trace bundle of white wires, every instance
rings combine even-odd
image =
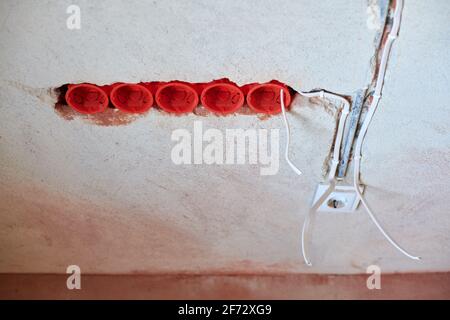
[[[400,24],[401,14],[403,6],[403,0],[397,0],[392,27],[382,52],[380,65],[376,81],[371,103],[368,108],[368,112],[363,123],[356,142],[354,156],[354,176],[353,182],[354,188],[358,196],[372,221],[383,235],[395,248],[408,257],[415,260],[419,260],[421,258],[410,254],[396,243],[387,233],[380,224],[374,215],[360,189],[360,174],[361,152],[363,141],[369,125],[378,105],[380,98],[387,66],[387,62],[393,42],[397,38]],[[344,133],[344,128],[350,107],[348,100],[341,96],[321,90],[316,92],[298,92],[302,95],[309,98],[314,97],[326,98],[339,100],[343,105],[342,111],[338,125],[331,166],[328,179],[329,185],[327,189],[317,201],[312,206],[305,218],[302,229],[301,238],[302,254],[305,262],[308,266],[312,265],[308,257],[306,250],[306,235],[310,224],[311,216],[333,191],[336,185],[336,171],[339,161],[341,145]],[[294,172],[301,176],[302,173],[292,162],[289,157],[290,135],[290,129],[286,114],[286,109],[284,103],[284,92],[281,88],[280,95],[282,114],[286,130],[286,138],[285,159]]]

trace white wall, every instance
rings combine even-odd
[[[385,241],[361,209],[357,213],[341,215],[318,214],[313,229],[312,256],[314,268],[304,267],[300,254],[299,231],[316,185],[322,181],[336,120],[324,106],[296,97],[289,117],[293,131],[292,157],[305,174],[295,177],[282,159],[278,176],[260,176],[258,166],[175,166],[170,159],[172,130],[192,127],[195,120],[202,120],[204,128],[283,128],[280,116],[262,120],[253,114],[224,117],[189,115],[176,118],[154,110],[124,126],[98,126],[88,119],[77,117],[69,122],[56,113],[48,89],[66,83],[87,81],[100,84],[118,81],[172,80],[203,81],[227,77],[239,83],[279,79],[298,89],[307,90],[318,87],[349,95],[366,84],[377,31],[368,28],[367,1],[360,1],[29,1],[21,0],[0,2],[0,113],[0,272],[64,272],[68,264],[79,264],[84,272],[96,273],[209,272],[297,272],[362,273],[369,264],[379,264],[385,272],[450,270],[449,239],[450,223],[447,206],[450,154],[448,91],[448,17],[450,4],[444,0],[406,2],[400,36],[394,46],[381,105],[370,128],[365,145],[362,176],[367,188],[367,197],[385,226],[402,245],[424,258],[421,262],[406,260]],[[82,30],[71,31],[66,28],[66,6],[76,2],[81,8]]]

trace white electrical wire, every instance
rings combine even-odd
[[[357,194],[372,221],[383,235],[395,248],[408,257],[415,260],[419,260],[422,258],[410,254],[396,243],[387,233],[379,223],[361,192],[360,187],[360,168],[362,144],[369,125],[380,100],[387,66],[387,60],[389,56],[393,41],[397,38],[398,34],[403,4],[403,0],[397,0],[392,27],[383,50],[372,101],[356,142],[354,160],[354,187]],[[339,163],[340,149],[342,141],[345,122],[349,113],[350,104],[346,99],[338,95],[333,94],[322,91],[308,93],[304,92],[298,92],[305,97],[328,97],[337,99],[344,103],[344,107],[342,111],[338,126],[332,161],[328,179],[330,184],[326,190],[322,195],[312,206],[305,218],[302,229],[302,252],[305,263],[309,266],[313,265],[308,258],[306,250],[306,236],[312,215],[335,188],[336,182],[336,170]],[[291,167],[297,174],[301,174],[300,170],[292,164],[289,158],[290,131],[286,116],[283,95],[283,90],[280,90],[282,112],[287,134],[287,139],[285,156],[286,160]]]
[[[391,50],[392,44],[398,35],[403,5],[403,0],[397,0],[394,15],[393,24],[382,52],[381,60],[377,77],[372,101],[368,108],[368,112],[362,126],[355,145],[354,162],[354,187],[358,196],[372,221],[383,235],[396,249],[409,258],[416,260],[422,259],[409,253],[397,244],[387,233],[379,223],[360,190],[360,168],[362,152],[362,145],[369,125],[378,105],[380,99],[386,71],[388,58]]]
[[[313,265],[312,264],[308,258],[308,255],[306,251],[306,233],[308,229],[310,224],[310,220],[313,212],[311,208],[305,217],[304,222],[302,227],[301,238],[301,246],[303,258],[306,265],[311,267]]]
[[[361,192],[359,189],[359,179],[356,171],[357,169],[359,173],[360,163],[360,157],[354,157],[355,162],[354,185],[357,193],[370,218],[379,230],[383,235],[395,248],[406,256],[414,260],[421,260],[421,258],[413,255],[409,253],[397,244],[387,233],[379,223]]]
[[[306,93],[308,92],[299,92],[300,95],[310,98],[317,97],[335,99],[339,100],[344,106],[342,110],[338,126],[334,148],[331,167],[329,173],[329,179],[330,181],[335,178],[337,167],[339,163],[340,154],[340,150],[343,137],[345,123],[349,113],[350,105],[349,101],[340,95],[334,94],[321,90],[321,91]],[[287,132],[289,133],[289,125],[288,126],[285,109],[284,101],[281,97],[281,104],[282,112]],[[288,163],[292,166],[292,164],[288,157],[289,139],[289,134],[288,135],[286,150],[285,156]],[[280,96],[283,97],[283,88],[280,91]],[[293,170],[296,171],[299,170],[294,166]]]
[[[329,93],[323,90],[316,92],[298,92],[303,96],[310,98],[315,97],[334,99],[339,100],[344,106],[342,109],[337,131],[336,138],[334,145],[333,156],[328,178],[329,182],[329,186],[322,195],[312,206],[305,217],[302,228],[301,239],[302,254],[306,265],[313,266],[309,259],[306,251],[307,237],[307,231],[308,231],[312,215],[328,197],[334,189],[336,184],[336,172],[338,164],[339,164],[340,152],[344,131],[345,123],[349,113],[350,105],[349,101],[340,95]]]
[[[284,102],[284,92],[282,88],[280,91],[280,99],[282,114],[286,131],[286,138],[285,157],[286,161],[292,169],[297,175],[301,175],[302,173],[291,161],[289,157],[290,139],[290,129],[286,114],[286,112]]]
[[[306,93],[308,92],[299,92],[300,95],[310,98],[315,97],[334,99],[338,100],[345,106],[343,106],[338,126],[334,147],[331,166],[330,168],[328,180],[330,181],[334,179],[336,175],[337,165],[338,167],[339,162],[341,145],[344,133],[345,122],[346,122],[349,113],[350,107],[349,101],[345,98],[339,95],[331,93],[321,90],[322,91]]]
[[[305,218],[302,228],[301,237],[301,241],[302,253],[305,264],[309,266],[312,266],[312,264],[308,258],[308,255],[306,251],[306,245],[307,241],[306,237],[312,215],[328,197],[332,192],[334,189],[336,184],[335,179],[333,179],[326,190],[322,195],[313,205],[308,212]]]
[[[309,98],[315,97],[335,99],[339,100],[344,106],[342,110],[338,126],[334,147],[331,167],[329,173],[329,186],[319,199],[314,203],[306,216],[302,227],[301,240],[302,253],[305,263],[309,266],[313,266],[308,257],[306,250],[306,245],[307,241],[306,237],[312,215],[327,198],[335,188],[336,182],[336,172],[339,161],[341,145],[343,137],[345,124],[348,114],[349,114],[350,104],[344,97],[321,90],[322,91],[308,93],[304,92],[298,92],[302,95]],[[283,88],[280,92],[282,112],[287,132],[287,139],[285,157],[288,163],[295,172],[299,171],[291,162],[288,157],[289,149],[289,126],[287,121],[283,97]]]

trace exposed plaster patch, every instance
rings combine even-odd
[[[117,126],[129,124],[143,116],[144,115],[129,114],[120,112],[116,109],[109,108],[102,113],[91,115],[80,114],[66,104],[63,98],[66,90],[67,90],[66,86],[62,86],[57,88],[36,88],[12,81],[7,81],[8,84],[35,97],[42,102],[50,106],[54,106],[55,112],[60,116],[66,120],[82,119],[92,124],[103,126]]]
[[[246,116],[251,115],[256,115],[258,119],[263,121],[266,120],[270,119],[273,115],[255,113],[247,104],[244,104],[238,111],[232,114],[226,116],[238,115],[242,115]],[[194,109],[193,113],[197,116],[205,117],[210,116],[224,117],[222,115],[218,115],[208,110],[204,107],[201,104]],[[164,112],[159,109],[161,112]],[[176,116],[178,115],[173,115]]]
[[[322,168],[322,174],[325,179],[326,176],[330,168],[330,164],[332,156],[334,149],[334,142],[336,138],[338,128],[339,118],[340,112],[338,112],[340,106],[328,99],[324,98],[312,97],[314,98],[309,98],[310,106],[313,105],[321,106],[326,113],[333,117],[335,124],[332,138],[330,141],[329,152],[324,160]],[[348,96],[347,99],[352,100],[348,98]]]
[[[368,6],[366,11],[367,15],[367,19],[366,23],[369,30],[373,30],[380,31],[383,25],[381,17],[381,9],[378,3],[378,0],[369,0],[368,2]]]
[[[367,19],[367,27],[371,30],[377,31],[376,32],[373,43],[373,54],[370,60],[370,64],[368,69],[367,78],[366,82],[370,83],[373,79],[373,75],[376,71],[377,66],[379,49],[382,45],[384,34],[385,36],[385,31],[388,20],[389,10],[392,6],[391,1],[377,0],[367,0],[367,7],[366,11],[368,16]]]
[[[35,97],[41,101],[42,102],[47,104],[52,105],[57,102],[59,94],[58,93],[54,88],[37,88],[25,85],[21,83],[13,81],[7,81],[8,84],[20,90],[25,92],[30,95]]]
[[[129,124],[146,115],[147,114],[132,114],[121,112],[117,109],[107,108],[104,112],[92,115],[81,114],[76,111],[67,105],[58,102],[55,106],[55,112],[60,116],[66,120],[80,119],[95,125],[104,126],[118,126],[125,125]]]
[[[375,89],[377,79],[381,62],[381,57],[393,23],[392,18],[396,1],[368,0],[367,14],[369,15],[367,21],[369,29],[374,26],[374,22],[379,21],[376,23],[381,25],[375,29],[377,31],[374,43],[374,52],[370,60],[367,80],[368,84],[359,90],[365,91],[363,92],[368,94],[362,99],[361,111],[352,115],[358,117],[358,122],[355,134],[347,137],[343,142],[344,146],[349,145],[351,150],[347,153],[346,158],[351,159],[354,151],[353,146],[359,135],[361,127],[368,112],[368,108],[372,102],[373,98],[371,95]],[[350,161],[344,161],[339,168],[340,177],[346,176],[345,175]],[[358,106],[352,103],[352,113]],[[351,122],[347,121],[347,125]],[[352,139],[349,141],[346,139]]]
[[[312,110],[319,111],[323,110],[328,115],[332,118],[334,122],[333,135],[330,139],[328,143],[328,152],[325,157],[322,166],[322,171],[321,173],[324,179],[327,176],[330,166],[332,156],[334,148],[334,142],[336,138],[339,120],[340,111],[338,112],[340,106],[333,101],[325,98],[312,97],[314,98],[306,98],[298,94],[297,94],[294,99],[291,106],[293,111],[295,111],[296,107],[306,107]],[[322,90],[320,89],[316,89],[312,91]],[[348,96],[347,99],[351,100]],[[298,113],[301,114],[301,112]]]
[[[334,103],[330,100],[324,98],[312,97],[314,98],[309,98],[309,100],[311,103],[311,105],[319,106],[323,107],[324,111],[328,114],[332,116],[337,119],[337,107],[335,103]]]

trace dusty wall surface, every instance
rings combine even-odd
[[[448,90],[450,63],[444,53],[448,50],[450,42],[444,26],[448,25],[447,17],[450,12],[450,3],[443,1],[437,1],[426,4],[418,1],[409,1],[405,4],[403,21],[399,41],[395,44],[390,62],[382,100],[369,130],[363,151],[364,155],[362,169],[364,182],[369,185],[367,197],[380,217],[393,235],[399,234],[403,245],[415,251],[421,252],[428,262],[448,268],[450,264],[450,224],[449,209],[446,203],[450,193],[450,108],[447,102],[449,96]],[[425,11],[427,16],[419,18]]]
[[[371,264],[378,264],[386,272],[439,271],[450,270],[449,239],[450,222],[446,202],[449,191],[449,122],[447,62],[449,2],[436,0],[430,2],[410,1],[406,2],[400,36],[394,47],[383,98],[365,143],[362,177],[367,187],[367,197],[388,230],[409,250],[423,257],[421,262],[410,261],[391,248],[361,209],[352,215],[321,214],[317,216],[311,249],[314,267],[306,268],[301,258],[299,232],[317,183],[322,181],[335,128],[335,114],[321,104],[296,97],[289,117],[292,128],[292,158],[305,174],[296,177],[282,158],[277,176],[261,176],[258,165],[176,165],[170,160],[172,131],[181,128],[192,130],[194,121],[201,120],[204,128],[281,129],[280,154],[285,139],[281,117],[276,116],[263,120],[253,114],[224,117],[190,115],[175,117],[154,110],[124,126],[100,126],[87,119],[64,119],[55,112],[47,89],[69,82],[109,83],[114,81],[171,80],[207,81],[225,76],[239,83],[277,79],[303,90],[319,87],[348,95],[366,84],[376,31],[367,27],[367,1],[220,1],[213,4],[209,1],[113,1],[79,2],[82,12],[82,30],[70,31],[66,27],[68,1],[2,1],[0,5],[0,113],[0,272],[62,273],[69,264],[78,264],[85,273],[236,272],[243,273],[303,272],[310,273],[362,273]]]
[[[164,1],[78,1],[81,11],[81,31],[72,32],[66,28],[66,9],[73,1],[23,1],[3,1],[1,10],[3,25],[2,32],[1,71],[8,80],[39,88],[86,81],[99,84],[120,81],[126,82],[183,80],[193,82],[204,82],[227,77],[240,84],[276,79],[285,82],[298,89],[308,90],[317,87],[324,87],[337,92],[350,93],[366,83],[368,59],[373,50],[373,40],[376,30],[367,28],[366,0],[360,0],[349,2],[344,0],[310,1],[246,1],[232,0],[211,2],[206,0],[178,1],[174,0]]]

